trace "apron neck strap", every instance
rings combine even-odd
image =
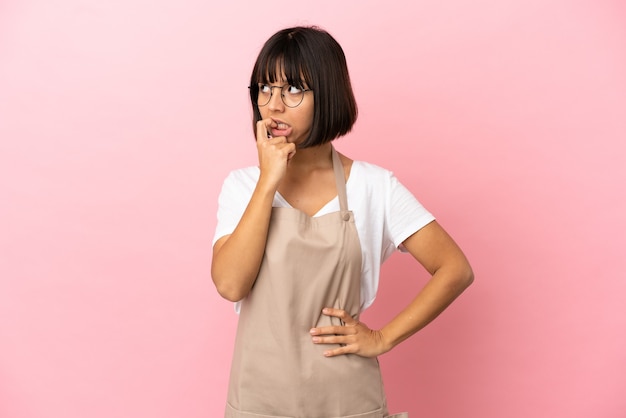
[[[347,201],[346,182],[343,166],[340,159],[338,154],[333,146],[331,144],[333,166],[335,177],[336,185],[340,206],[340,211],[347,211],[348,209]]]

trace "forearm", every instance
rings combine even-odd
[[[211,272],[214,283],[221,296],[232,301],[237,301],[242,299],[248,294],[256,279],[262,260],[265,249],[273,201],[275,190],[264,186],[259,182],[239,223],[231,235],[226,238],[222,244],[219,240],[214,248]]]
[[[345,325],[339,326],[317,327],[310,329],[313,344],[337,344],[341,346],[325,350],[324,355],[330,357],[346,354],[355,354],[366,357],[374,357],[389,351],[398,344],[417,332],[438,316],[443,310],[471,284],[473,277],[471,269],[467,263],[460,263],[457,268],[453,268],[449,265],[438,269],[433,275],[431,279],[410,304],[390,322],[380,330],[372,330],[364,324],[356,320],[344,310],[328,307],[323,310],[323,314],[336,317],[343,321]]]
[[[428,282],[408,306],[403,310],[391,321],[380,330],[384,343],[385,351],[388,351],[423,328],[433,320],[451,304],[473,281],[473,273],[468,264],[461,263],[455,266],[445,266],[436,271]]]

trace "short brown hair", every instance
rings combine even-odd
[[[256,123],[261,117],[257,103],[258,83],[272,83],[285,76],[290,85],[312,89],[315,96],[313,121],[310,134],[299,147],[305,148],[324,144],[348,133],[352,128],[357,118],[358,110],[351,85],[344,52],[336,40],[327,32],[315,26],[309,27],[298,26],[281,30],[268,39],[259,53],[252,72],[250,82],[250,96],[253,113],[253,129],[256,134]]]

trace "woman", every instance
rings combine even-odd
[[[425,326],[447,307],[473,281],[473,273],[463,253],[429,213],[389,171],[361,161],[354,161],[336,152],[331,141],[349,132],[358,116],[343,50],[331,35],[317,27],[295,27],[279,31],[264,44],[253,69],[249,89],[260,165],[231,172],[225,181],[219,198],[218,223],[214,239],[212,278],[221,296],[235,302],[240,314],[225,417],[346,417],[375,418],[389,417],[377,358]],[[398,248],[408,252],[433,275],[414,300],[381,330],[370,329],[358,319],[361,312],[373,302],[376,293],[381,263]]]

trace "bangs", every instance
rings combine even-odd
[[[303,58],[297,46],[292,43],[286,43],[282,45],[274,45],[273,49],[268,51],[260,57],[254,76],[257,83],[275,83],[285,79],[288,84],[300,88],[311,88],[312,82],[308,66],[303,62]]]

